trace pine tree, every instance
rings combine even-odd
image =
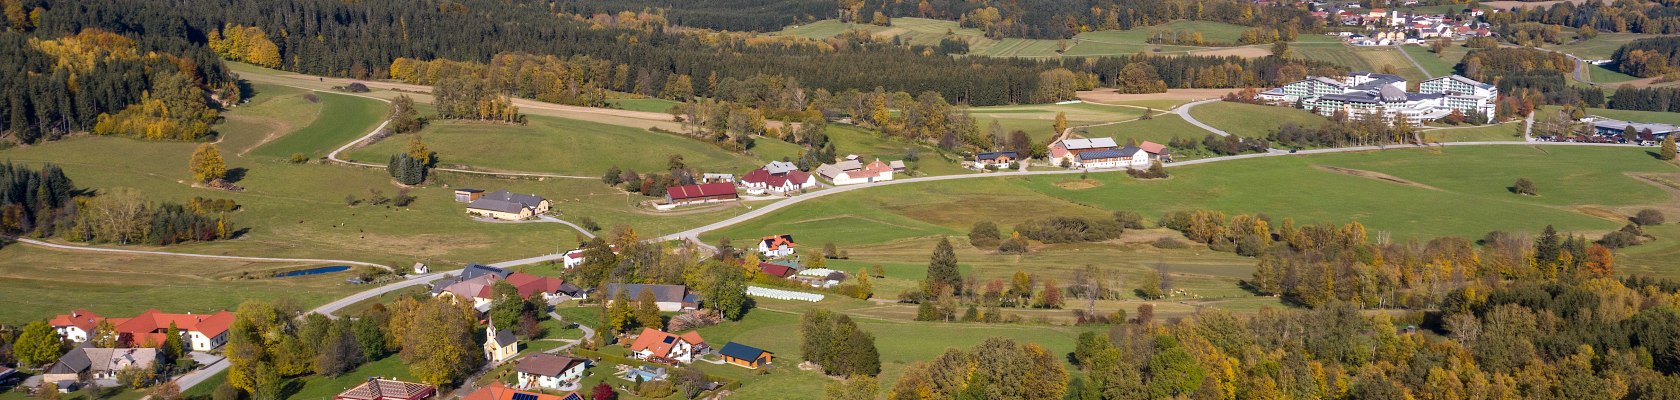
[[[928,296],[937,296],[948,288],[954,293],[962,293],[963,288],[954,250],[948,238],[942,237],[931,258],[924,284],[924,288]]]

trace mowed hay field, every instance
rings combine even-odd
[[[442,165],[462,165],[485,170],[532,172],[585,176],[599,176],[611,166],[645,172],[666,170],[669,155],[680,154],[689,166],[709,172],[745,172],[759,163],[751,157],[726,151],[713,145],[681,136],[621,126],[543,116],[528,116],[529,123],[521,125],[460,121],[434,121],[419,133],[431,150],[437,152]],[[409,136],[392,136],[372,145],[351,151],[348,158],[384,165],[390,155],[404,152],[409,142]]]
[[[1067,185],[1076,175],[1009,177],[893,185],[812,200],[708,235],[712,240],[722,237],[750,239],[773,233],[792,233],[804,243],[834,242],[845,246],[868,245],[927,236],[964,234],[975,221],[990,220],[1007,227],[1033,217],[1050,215],[1105,216],[1116,210],[1137,211],[1152,219],[1167,211],[1206,208],[1232,213],[1264,213],[1276,219],[1293,218],[1299,223],[1343,223],[1357,219],[1374,232],[1387,232],[1394,240],[1427,239],[1439,236],[1479,237],[1489,231],[1535,232],[1548,223],[1564,231],[1603,232],[1620,227],[1624,221],[1600,216],[1599,210],[1614,210],[1628,216],[1637,207],[1673,202],[1665,190],[1626,175],[1631,172],[1673,174],[1680,168],[1652,159],[1644,149],[1510,146],[1480,146],[1436,150],[1410,149],[1304,156],[1271,157],[1173,168],[1171,180],[1139,181],[1117,173],[1098,173],[1089,178],[1098,184]],[[1511,195],[1506,188],[1519,177],[1529,177],[1542,189],[1539,197]],[[1319,165],[1383,173],[1409,182],[1396,182],[1329,171]],[[1576,160],[1560,169],[1558,159]]]
[[[409,190],[417,199],[410,207],[348,205],[346,198],[367,199],[376,191],[389,198],[399,190],[384,170],[318,163],[293,164],[277,158],[226,155],[229,168],[242,172],[243,193],[192,187],[186,165],[196,143],[152,142],[112,137],[74,137],[60,141],[0,151],[0,157],[31,166],[49,162],[61,165],[77,186],[97,190],[125,187],[139,190],[152,200],[183,203],[197,196],[236,200],[242,208],[230,216],[234,228],[249,230],[234,240],[169,246],[163,251],[252,256],[303,258],[335,258],[406,266],[421,260],[445,269],[471,262],[493,262],[545,254],[576,246],[576,231],[559,224],[494,224],[475,221],[464,215],[464,205],[452,201],[452,188],[464,187],[534,193],[549,198],[564,219],[574,220],[587,215],[606,227],[626,223],[647,235],[697,226],[746,211],[747,206],[731,204],[694,209],[672,215],[651,212],[632,206],[645,198],[609,188],[596,179],[507,179],[440,172],[429,185]],[[284,101],[253,103],[229,111],[228,115],[284,115],[264,108],[288,105]],[[247,135],[265,134],[218,125],[223,140],[232,143],[254,143]],[[279,138],[275,143],[310,131],[302,127]],[[313,126],[333,121],[294,121],[296,126]],[[373,100],[349,97],[349,101],[383,104]],[[331,145],[323,140],[309,139],[322,146]],[[144,245],[128,247],[152,250]]]
[[[1398,75],[1414,82],[1425,80],[1426,76],[1401,54],[1402,50],[1393,46],[1372,46],[1359,47],[1339,44],[1320,44],[1292,46],[1296,58],[1323,61],[1347,67],[1355,71],[1382,72],[1385,66],[1392,66]]]
[[[276,138],[249,152],[252,156],[279,159],[289,158],[294,154],[302,154],[310,158],[324,157],[333,150],[368,133],[382,121],[388,108],[385,103],[371,99],[326,92],[312,92],[303,96],[313,95],[321,102],[320,111],[311,123],[298,130]],[[264,110],[272,110],[288,106],[288,104],[262,104],[246,105],[272,115],[264,115],[271,121],[282,114]],[[232,128],[236,136],[256,136]],[[298,90],[287,88],[283,90],[270,86],[283,93]],[[237,110],[229,114],[238,115]]]
[[[1203,104],[1190,108],[1189,112],[1191,116],[1208,125],[1234,135],[1255,138],[1264,138],[1288,122],[1302,127],[1315,128],[1329,120],[1317,114],[1295,108],[1219,101]]]
[[[1044,142],[1060,134],[1053,129],[1056,115],[1060,113],[1065,115],[1069,127],[1074,127],[1131,120],[1142,116],[1147,109],[1112,105],[1085,103],[1074,104],[1047,104],[1008,106],[978,107],[970,109],[971,115],[975,117],[977,125],[985,132],[994,120],[1008,132],[1021,130],[1026,132],[1037,141]]]
[[[1182,116],[1175,114],[1164,114],[1155,116],[1147,120],[1139,120],[1123,123],[1088,127],[1075,129],[1075,134],[1086,137],[1112,137],[1119,143],[1124,143],[1129,140],[1144,141],[1152,141],[1157,143],[1166,144],[1174,138],[1200,139],[1212,133],[1190,124],[1184,120]]]
[[[344,283],[346,278],[355,276],[355,271],[284,278],[271,278],[274,273],[327,265],[322,264],[239,261],[58,250],[13,243],[0,250],[0,304],[0,322],[15,324],[46,318],[75,309],[83,308],[108,316],[129,316],[154,308],[167,312],[188,312],[203,313],[233,309],[243,300],[253,298],[288,298],[311,307],[365,288]]]
[[[1626,33],[1600,33],[1591,39],[1574,41],[1560,45],[1550,45],[1545,47],[1546,49],[1571,54],[1586,59],[1610,59],[1616,50],[1627,43],[1640,39],[1660,37],[1665,35]]]

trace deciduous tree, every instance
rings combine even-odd
[[[197,182],[206,182],[225,177],[228,170],[217,146],[212,143],[205,143],[199,145],[192,154],[189,164],[189,170]]]

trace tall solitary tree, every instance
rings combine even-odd
[[[423,121],[419,116],[412,99],[405,94],[392,100],[391,107],[388,116],[390,122],[389,127],[393,133],[402,134],[417,131],[423,126]]]
[[[191,157],[189,164],[189,170],[193,175],[194,179],[199,182],[206,182],[225,177],[227,173],[227,168],[217,146],[211,143],[204,143],[197,147]]]
[[[38,366],[56,360],[62,353],[62,346],[56,333],[45,321],[35,321],[25,326],[21,334],[13,345],[13,355],[21,365],[32,366]]]
[[[948,238],[942,237],[931,258],[924,284],[927,295],[936,296],[948,288],[954,293],[962,293],[962,280],[953,248]]]
[[[1663,140],[1659,156],[1659,158],[1666,161],[1671,161],[1676,159],[1677,147],[1674,135],[1671,135]]]

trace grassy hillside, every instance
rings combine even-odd
[[[792,233],[806,242],[864,245],[918,237],[961,234],[975,221],[992,220],[1005,227],[1037,215],[1103,215],[1114,210],[1133,210],[1152,217],[1169,210],[1209,208],[1235,213],[1263,212],[1275,218],[1293,218],[1302,223],[1361,221],[1373,231],[1390,232],[1396,240],[1452,235],[1475,238],[1490,230],[1534,232],[1546,223],[1568,231],[1612,230],[1622,224],[1583,213],[1577,209],[1646,205],[1670,200],[1665,191],[1622,174],[1629,172],[1680,172],[1676,167],[1650,159],[1641,149],[1500,147],[1449,148],[1443,151],[1403,150],[1296,157],[1278,157],[1175,168],[1168,181],[1137,181],[1118,173],[1092,175],[1100,186],[1060,187],[1070,176],[1016,177],[898,185],[816,199],[715,233],[716,237],[751,238],[774,232]],[[1317,164],[1385,173],[1419,184],[1409,185],[1322,170]],[[1505,188],[1521,176],[1538,182],[1543,195],[1530,198],[1511,195]],[[1568,169],[1555,168],[1558,157],[1586,160]]]
[[[1029,133],[1035,140],[1044,141],[1054,137],[1059,133],[1053,130],[1056,113],[1064,113],[1070,127],[1116,122],[1134,119],[1142,115],[1146,109],[1087,103],[1076,104],[1043,104],[1012,106],[978,107],[971,109],[972,114],[983,131],[989,129],[991,122],[996,121],[1008,132],[1019,130]]]
[[[387,110],[386,103],[348,95],[325,92],[312,92],[321,104],[319,114],[313,121],[300,129],[273,140],[250,152],[254,156],[279,159],[289,157],[295,153],[301,153],[311,158],[323,157],[329,152],[366,134],[381,122]],[[286,108],[289,104],[256,104],[248,107],[262,109]],[[259,117],[285,122],[280,113],[273,112]]]
[[[690,166],[706,171],[733,173],[751,169],[762,164],[750,157],[725,151],[715,146],[684,137],[621,126],[543,116],[530,116],[528,125],[511,125],[461,121],[435,121],[420,132],[424,140],[446,165],[463,165],[492,170],[538,172],[588,176],[598,176],[612,166],[641,171],[665,171],[669,154],[681,154]],[[409,137],[399,135],[351,152],[348,157],[365,162],[383,163],[390,155],[404,151]]]
[[[1297,58],[1329,62],[1347,67],[1355,71],[1363,71],[1382,72],[1386,66],[1393,66],[1397,74],[1413,82],[1418,82],[1426,79],[1425,74],[1412,65],[1401,52],[1399,48],[1391,46],[1374,46],[1358,47],[1341,44],[1317,44],[1308,46],[1292,46]]]
[[[1286,122],[1305,127],[1317,127],[1329,120],[1317,114],[1296,108],[1226,102],[1213,102],[1200,105],[1190,109],[1191,116],[1208,125],[1238,136],[1264,138]]]

